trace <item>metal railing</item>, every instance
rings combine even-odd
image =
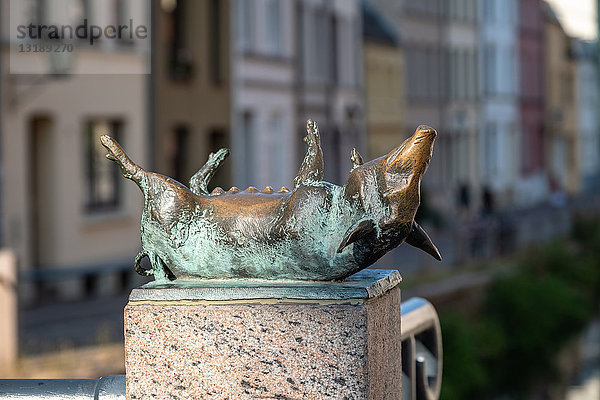
[[[125,375],[109,375],[98,379],[22,379],[0,380],[0,399],[43,399],[48,400],[53,399],[110,400],[118,400],[125,399]]]
[[[401,306],[402,370],[402,398],[413,400],[435,400],[439,398],[441,387],[443,354],[442,349],[442,341],[440,324],[436,310],[427,300],[416,297],[403,302]]]
[[[421,298],[412,298],[401,304],[402,376],[402,400],[435,400],[439,398],[442,373],[442,346],[440,324],[435,308],[427,301]],[[0,380],[0,400],[11,399],[77,399],[116,400],[125,399],[125,375],[110,375],[97,379],[14,379]]]

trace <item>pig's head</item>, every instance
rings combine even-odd
[[[361,208],[364,214],[357,223],[345,236],[338,249],[338,253],[351,243],[357,242],[355,253],[359,252],[370,257],[364,262],[371,262],[393,248],[415,235],[417,242],[422,236],[420,232],[413,233],[414,229],[421,229],[413,221],[420,202],[420,184],[422,176],[426,171],[432,156],[433,146],[437,133],[433,128],[422,125],[416,129],[414,134],[386,155],[365,164],[356,166],[351,172],[345,187],[345,199]],[[438,253],[425,249],[432,254]],[[427,235],[423,232],[423,240]]]

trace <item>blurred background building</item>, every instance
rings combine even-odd
[[[550,177],[551,190],[564,190],[572,194],[577,193],[580,189],[579,165],[580,160],[577,154],[580,142],[579,137],[575,95],[576,69],[571,40],[565,32],[560,22],[551,8],[546,6],[545,24],[546,46],[545,50],[546,84],[546,109],[545,113],[548,143],[546,156],[549,162],[547,166]]]
[[[359,1],[320,1],[294,2],[270,0],[222,1],[178,1],[154,1],[158,32],[153,55],[156,62],[152,81],[155,88],[153,117],[156,135],[155,158],[158,170],[176,177],[184,182],[203,164],[209,152],[221,147],[230,147],[234,156],[214,182],[219,185],[289,186],[298,168],[305,149],[303,142],[305,120],[310,116],[318,121],[323,135],[323,146],[326,156],[335,161],[328,164],[327,175],[330,180],[340,181],[350,167],[349,155],[352,146],[362,147],[365,140],[362,75],[361,17]]]
[[[481,134],[479,155],[483,189],[482,196],[483,206],[489,213],[512,205],[515,186],[518,178],[521,156],[530,157],[520,151],[519,96],[519,76],[518,51],[519,47],[518,14],[519,10],[517,1],[513,0],[502,1],[492,0],[481,2],[481,43],[479,48],[481,81],[481,119],[480,124]]]
[[[230,62],[230,48],[231,30],[229,2],[180,0],[176,1],[154,1],[145,3],[154,7],[154,39],[152,48],[153,72],[148,80],[151,106],[150,113],[150,135],[147,139],[152,143],[151,168],[187,184],[190,178],[204,163],[210,151],[229,146],[231,133],[230,114],[231,95]],[[215,176],[215,181],[225,185],[230,184],[231,169],[227,166]]]
[[[140,164],[186,183],[213,150],[229,146],[234,156],[224,164],[212,183],[216,186],[290,186],[306,148],[302,141],[306,118],[314,118],[320,125],[326,162],[326,179],[342,184],[350,167],[349,151],[355,146],[371,159],[382,155],[424,122],[440,131],[434,159],[423,185],[425,208],[449,221],[468,221],[477,216],[528,207],[595,189],[598,174],[597,55],[595,44],[568,36],[549,4],[537,0],[393,1],[159,0],[149,3],[130,0],[110,3],[75,1],[74,21],[86,17],[95,23],[132,16],[139,20],[154,18],[152,48],[138,49],[127,41],[107,42],[61,62],[40,54],[40,61],[62,75],[9,75],[4,56],[2,95],[3,243],[18,253],[23,298],[33,299],[25,288],[35,284],[37,295],[77,298],[107,287],[130,286],[129,258],[139,246],[137,234],[140,203],[133,187],[120,179],[115,168],[105,162],[97,139],[101,131],[115,134]],[[16,2],[34,20],[57,22],[63,18],[43,1]],[[77,75],[88,63],[127,66],[130,75]],[[148,51],[152,54],[152,74],[142,74]],[[94,243],[110,243],[109,255]],[[4,19],[8,18],[8,1],[3,1]]]
[[[132,157],[144,164],[148,157],[146,103],[148,92],[144,61],[149,48],[136,48],[127,41],[107,41],[89,50],[83,50],[74,58],[53,59],[53,53],[38,53],[40,68],[48,68],[57,75],[28,75],[8,74],[9,1],[2,1],[2,84],[1,88],[2,202],[2,245],[11,248],[16,253],[20,274],[20,292],[23,304],[54,299],[80,299],[89,295],[114,293],[117,288],[127,289],[136,279],[130,268],[130,256],[139,246],[139,217],[141,210],[141,198],[134,187],[125,183],[116,169],[106,163],[99,137],[107,133],[115,136],[130,150]],[[10,2],[11,12],[30,16],[30,20],[45,24],[76,24],[84,18],[98,25],[123,18],[145,21],[150,16],[143,2],[74,2],[69,15],[43,1]],[[108,72],[113,68],[128,71],[128,75],[95,75],[79,74],[91,64]]]
[[[548,196],[548,175],[545,166],[546,159],[545,148],[547,140],[545,136],[544,112],[545,100],[545,86],[544,75],[546,71],[546,65],[544,55],[545,38],[544,31],[544,3],[537,0],[523,0],[518,3],[519,11],[519,85],[520,127],[521,137],[518,144],[517,153],[521,161],[518,166],[521,177],[517,183],[515,202],[523,206],[533,205],[542,201]]]
[[[106,298],[123,295],[142,281],[130,266],[140,246],[139,223],[143,197],[106,159],[97,138],[105,132],[115,136],[134,160],[144,167],[171,176],[185,184],[211,153],[224,146],[233,151],[211,183],[216,187],[290,187],[303,157],[306,118],[316,119],[321,130],[326,180],[343,184],[351,167],[350,150],[356,146],[367,161],[382,155],[401,142],[420,124],[432,125],[438,132],[433,159],[423,180],[422,204],[418,217],[439,246],[445,261],[438,264],[405,245],[380,260],[378,267],[399,267],[408,279],[442,271],[449,276],[470,262],[505,257],[536,242],[566,235],[573,225],[572,216],[583,208],[597,210],[600,189],[599,52],[595,35],[575,38],[555,0],[154,0],[66,0],[73,8],[68,15],[55,12],[51,0],[1,1],[0,101],[0,238],[3,246],[15,254],[21,310],[29,308],[24,321],[35,320],[49,304],[74,304],[78,301],[100,299],[108,309]],[[63,23],[86,18],[100,25],[131,18],[152,24],[152,38],[146,47],[126,41],[106,41],[71,58],[56,59],[40,53],[38,62],[53,73],[37,75],[11,75],[8,67],[9,7],[37,22]],[[92,64],[108,72],[115,68],[128,74],[78,74]],[[20,328],[26,337],[39,338],[25,321]]]
[[[363,49],[364,61],[365,91],[366,127],[368,134],[368,148],[365,156],[369,159],[380,157],[398,145],[398,132],[405,130],[406,108],[406,93],[405,74],[406,62],[400,35],[392,22],[387,15],[370,3],[362,1]]]
[[[598,190],[600,165],[600,155],[597,150],[600,146],[598,133],[599,119],[599,112],[598,91],[595,89],[599,86],[596,48],[594,43],[574,38],[572,44],[573,54],[576,61],[576,76],[575,91],[578,129],[580,135],[579,152],[575,157],[580,160],[580,170],[581,188],[583,192],[588,192]]]

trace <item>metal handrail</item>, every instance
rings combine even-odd
[[[48,400],[53,399],[110,400],[125,400],[125,375],[109,375],[98,379],[12,379],[0,380],[0,399],[43,399]]]
[[[426,400],[435,400],[439,398],[441,389],[442,369],[442,362],[443,356],[441,330],[438,315],[433,305],[423,298],[414,297],[401,304],[402,373],[403,383],[402,387],[403,399]]]

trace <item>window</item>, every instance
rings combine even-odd
[[[322,8],[314,11],[313,16],[315,23],[315,29],[313,39],[313,43],[317,51],[316,58],[312,59],[309,61],[315,68],[315,77],[314,81],[317,83],[325,83],[329,76],[329,49],[328,32],[329,34],[328,25],[328,17]]]
[[[468,19],[473,22],[477,21],[478,7],[478,0],[470,0],[467,5],[467,11]]]
[[[488,178],[492,177],[496,174],[498,166],[498,127],[496,122],[488,122],[485,133],[485,159],[484,164],[486,167],[485,171]]]
[[[191,51],[187,48],[188,44],[188,38],[187,36],[189,28],[188,21],[189,16],[187,0],[177,0],[172,10],[169,14],[169,22],[170,26],[167,30],[169,46],[169,69],[170,75],[173,80],[179,80],[183,81],[191,79],[193,72],[193,63]]]
[[[568,70],[562,71],[561,82],[561,98],[564,103],[569,104],[574,101],[574,83],[573,74]]]
[[[461,21],[465,21],[467,16],[467,5],[465,0],[456,0],[456,4],[457,10],[456,15],[457,19]]]
[[[330,81],[333,83],[340,83],[340,78],[339,73],[340,68],[339,51],[339,47],[338,43],[340,39],[340,35],[338,31],[339,27],[338,21],[338,17],[333,13],[330,17],[330,34],[331,48],[330,55],[331,53],[331,58],[330,73],[331,71]]]
[[[89,24],[93,23],[93,16],[91,0],[81,0],[82,8],[82,20],[87,19]]]
[[[433,77],[433,72],[434,66],[428,56],[429,52],[427,47],[424,45],[418,45],[411,48],[407,54],[411,52],[411,56],[407,57],[408,63],[408,73],[406,78],[409,89],[408,95],[416,99],[425,99],[430,95],[429,91]]]
[[[429,72],[432,66],[428,64],[428,50],[425,46],[421,49],[417,49],[416,67],[417,81],[417,90],[418,96],[422,99],[426,99],[429,94]]]
[[[496,50],[493,45],[489,45],[485,47],[484,54],[485,81],[484,86],[487,94],[495,94],[497,86],[496,83],[497,80],[496,75]]]
[[[406,90],[406,97],[409,99],[415,97],[415,83],[413,78],[415,73],[414,60],[414,50],[411,46],[407,46],[405,52],[406,56],[405,57],[405,64],[406,64],[404,77],[405,79],[404,83]]]
[[[254,27],[252,22],[252,16],[254,9],[254,0],[238,0],[237,20],[238,30],[237,29],[238,37],[238,44],[241,49],[247,50],[251,50],[252,48],[254,33]]]
[[[266,42],[268,50],[271,54],[279,55],[281,52],[281,37],[282,33],[281,26],[281,0],[268,0],[266,4]]]
[[[467,99],[471,100],[475,98],[476,94],[476,79],[477,81],[475,55],[474,50],[470,49],[466,53],[466,66],[465,70],[466,80],[466,93]]]
[[[483,0],[483,13],[484,21],[487,22],[495,22],[496,17],[495,8],[495,0]]]
[[[469,99],[469,82],[473,77],[469,73],[469,54],[468,50],[463,50],[462,54],[460,59],[462,63],[460,66],[461,70],[461,83],[460,87],[461,93],[461,99]]]
[[[301,22],[302,60],[303,76],[304,82],[315,84],[321,84],[326,83],[332,76],[331,68],[333,68],[331,62],[336,59],[330,54],[334,50],[340,51],[340,62],[339,79],[342,80],[345,75],[343,74],[341,50],[344,43],[340,42],[338,47],[332,49],[331,36],[331,21],[326,9],[321,8],[301,7]],[[337,28],[341,29],[341,23]]]
[[[209,131],[209,151],[214,153],[215,152],[222,148],[228,148],[230,147],[227,134],[224,128],[214,128]],[[224,162],[217,170],[210,182],[210,189],[218,186],[226,190],[231,186],[230,177],[230,168],[231,162]]]
[[[131,14],[129,0],[115,0],[114,7],[114,11],[115,19],[114,21],[116,25],[128,25]],[[119,43],[125,45],[129,45],[133,43],[129,35],[125,34],[120,36]]]
[[[178,125],[172,130],[171,137],[172,142],[171,142],[170,146],[172,150],[171,155],[171,168],[174,179],[183,183],[187,182],[189,176],[186,175],[188,164],[189,138],[190,135],[188,126],[184,125]]]
[[[244,185],[250,185],[254,180],[254,173],[257,169],[256,161],[256,144],[255,146],[256,137],[255,116],[253,112],[248,110],[242,113],[242,135],[245,151],[244,155],[245,157],[244,170],[242,178]]]
[[[440,67],[443,57],[444,61],[451,64],[451,51],[446,54],[442,55],[441,50],[437,47],[420,43],[407,48],[406,59],[407,64],[406,85],[408,89],[407,95],[412,98],[417,99],[439,99],[446,90],[451,91],[453,88],[442,88],[441,75],[442,71]],[[450,84],[455,83],[453,79],[449,79],[452,73],[451,68],[448,68],[448,81],[443,84]]]
[[[432,46],[426,49],[424,56],[426,72],[425,78],[426,98],[433,99],[439,99],[440,95],[440,66],[441,62],[440,49],[436,47]]]
[[[339,57],[339,73],[340,83],[346,86],[353,86],[355,79],[355,73],[354,68],[356,63],[354,61],[354,33],[353,31],[354,27],[352,19],[339,18],[338,23],[338,29],[340,29],[340,33],[336,39],[340,41],[337,48]],[[330,57],[329,53],[327,50],[327,57]]]
[[[128,22],[130,14],[129,9],[129,0],[114,0],[115,14],[115,20],[116,24],[120,25],[124,25]]]
[[[282,115],[279,111],[270,116],[268,133],[269,135],[266,154],[268,154],[268,178],[265,183],[275,186],[274,187],[284,186],[289,183],[286,180],[288,173],[289,162],[283,157],[286,152],[285,139],[285,135],[283,127],[284,123]]]
[[[559,135],[554,138],[553,149],[552,147],[553,155],[553,171],[555,175],[563,179],[567,170],[568,170],[567,165],[567,142],[565,138]]]
[[[477,98],[480,92],[480,87],[481,83],[480,76],[481,72],[479,69],[480,61],[479,50],[475,48],[473,55],[473,61],[472,59],[473,65],[474,75],[475,77],[473,81],[474,91],[474,97]]]
[[[113,163],[109,163],[105,157],[106,149],[101,145],[100,136],[107,134],[119,142],[121,138],[122,123],[119,121],[103,120],[90,120],[86,125],[84,134],[87,158],[87,190],[85,202],[85,208],[87,212],[110,211],[117,209],[119,205],[119,181],[120,169],[116,167]]]
[[[456,99],[458,90],[457,89],[458,81],[457,74],[458,76],[457,53],[455,49],[451,49],[449,53],[450,75],[450,80],[449,84],[450,88],[450,99]]]
[[[221,4],[222,4],[220,0],[211,0],[209,4],[210,10],[208,42],[210,49],[210,60],[209,58],[210,66],[209,70],[210,76],[210,80],[217,85],[221,84],[223,80],[223,69],[222,56],[223,58],[222,49],[224,48],[223,39],[221,32],[221,17],[222,11]]]
[[[35,1],[34,12],[34,18],[37,24],[43,24],[47,22],[48,12],[48,7],[47,0],[37,0]]]
[[[302,56],[302,72],[303,82],[309,82],[309,78],[311,75],[312,69],[314,66],[313,57],[314,49],[311,41],[314,21],[311,18],[309,11],[306,7],[302,7],[302,3],[298,3],[298,7],[300,12],[300,19],[299,23],[301,27],[300,37]]]

